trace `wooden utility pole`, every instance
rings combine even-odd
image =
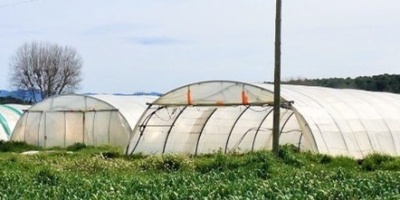
[[[276,0],[276,8],[275,31],[275,59],[274,82],[274,104],[273,127],[273,141],[272,148],[273,152],[277,157],[279,153],[279,147],[280,125],[280,95],[281,73],[281,16],[282,0]]]

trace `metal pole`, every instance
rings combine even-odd
[[[272,148],[273,152],[277,157],[279,153],[279,135],[280,127],[279,129],[280,111],[280,87],[281,79],[280,81],[281,75],[281,16],[282,0],[276,0],[276,8],[275,31],[275,60],[274,83],[274,104],[273,127],[273,141]]]

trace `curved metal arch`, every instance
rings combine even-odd
[[[44,148],[46,148],[47,140],[47,126],[44,126],[44,137],[43,144]],[[47,119],[47,113],[45,112],[43,112],[44,116],[44,122],[46,125]],[[40,135],[40,128],[39,130],[40,126],[40,122],[38,128],[38,132]]]
[[[174,126],[176,122],[179,118],[180,116],[184,111],[187,107],[186,105],[183,109],[182,107],[182,109],[175,118],[172,124],[171,125],[169,130],[168,130],[166,138],[164,144],[163,148],[162,153],[165,153],[165,151],[169,137],[170,134],[172,129]]]
[[[321,103],[310,96],[311,95],[305,94],[305,93],[298,90],[290,89],[292,88],[287,88],[287,89],[299,94],[300,94],[306,97],[315,103],[322,108],[325,109],[325,106],[321,104]],[[335,125],[340,132],[342,132],[341,128],[337,123],[335,119],[334,121],[334,118],[331,113],[327,112],[327,114],[333,121]],[[347,150],[349,150],[347,142],[343,135],[341,134],[342,141],[343,141]],[[328,152],[330,151],[327,144],[326,143],[325,139],[323,139],[324,145]],[[320,145],[315,142],[317,149],[319,149],[318,146],[318,145]],[[323,134],[320,134],[322,138],[324,138],[323,135]],[[307,120],[303,117],[305,121]],[[318,129],[320,128],[317,125]],[[313,135],[315,134],[313,133],[312,133]],[[319,132],[321,133],[321,131]]]
[[[126,154],[133,154],[133,153],[137,147],[140,141],[146,127],[153,115],[155,115],[156,112],[166,107],[161,106],[157,108],[157,109],[153,111],[148,115],[145,118],[145,115],[147,112],[152,106],[152,104],[150,104],[141,117],[137,123],[137,124],[133,130],[132,132],[134,133],[139,130],[140,134],[131,152],[130,153],[128,152],[129,148],[130,141],[128,144],[126,148]],[[142,118],[143,119],[143,123],[141,124],[138,123],[142,122]],[[130,137],[129,141],[131,139]]]
[[[247,106],[238,116],[232,126],[228,135],[226,143],[224,152],[227,153],[227,151],[231,135],[236,125],[241,117],[250,107],[251,106]]]
[[[66,112],[63,112],[63,116],[64,120],[63,119],[64,123],[64,139],[63,137],[64,141],[64,149],[66,146],[66,137],[67,133],[66,135],[67,129],[66,131],[67,127],[66,129],[67,125],[67,120],[65,120],[66,118]]]
[[[273,104],[273,98],[274,92],[267,89],[254,84],[245,83],[243,82],[223,80],[216,80],[212,81],[206,81],[193,83],[182,86],[172,90],[166,93],[155,100],[151,104],[157,105],[161,105],[168,106],[166,105],[185,106],[191,105],[200,106],[214,106],[216,105],[221,106],[244,105],[258,105]],[[199,86],[200,85],[204,85],[204,88],[213,84],[231,84],[230,86],[238,87],[237,89],[241,91],[246,88],[248,89],[257,90],[257,94],[258,98],[251,99],[250,101],[235,101],[219,104],[214,102],[200,101],[196,102],[192,104],[192,101],[188,102],[187,95],[188,90]],[[207,97],[213,96],[215,93],[212,94],[207,94],[206,98]],[[174,101],[168,101],[165,99],[174,99]],[[268,95],[268,99],[264,98]],[[201,98],[196,99],[201,101]],[[282,101],[286,101],[283,99],[282,97]]]
[[[5,117],[3,117],[3,116],[0,112],[0,123],[3,128],[3,129],[6,134],[9,139],[11,135],[11,132],[9,126]]]
[[[279,137],[280,137],[286,125],[291,118],[295,113],[296,112],[291,112],[293,113],[290,113],[288,117],[283,124],[281,128],[279,133]],[[298,148],[300,151],[301,139],[303,135],[303,133],[301,133],[298,145]]]
[[[83,96],[85,101],[85,106],[87,110],[88,108],[87,109],[88,104],[87,99],[88,98],[94,99],[106,104],[107,105],[108,105],[113,108],[118,112],[120,113],[120,118],[121,116],[124,121],[124,123],[128,125],[129,126],[129,130],[132,131],[133,127],[132,129],[131,125],[125,116],[125,115],[122,114],[114,105],[99,98],[97,98],[94,96],[81,95],[79,96]],[[128,139],[129,141],[129,136]],[[132,134],[131,132],[130,134]]]
[[[317,153],[319,150],[315,137],[308,124],[308,121],[302,116],[300,112],[298,112],[296,108],[292,107],[292,109],[295,114],[295,116],[302,132],[301,137],[303,137],[303,134],[306,133],[310,133],[310,135],[314,143],[313,143]],[[301,121],[302,122],[306,123],[303,125],[300,125]],[[304,130],[302,127],[304,126]]]
[[[111,141],[111,127],[112,119],[111,121],[113,114],[116,112],[111,111],[109,114],[108,131],[107,129],[108,135],[108,142],[110,145]],[[117,115],[119,114],[117,113],[116,113]]]
[[[253,140],[251,151],[254,151],[255,142],[259,131],[260,130],[262,125],[269,115],[272,113],[273,109],[271,106],[270,112],[269,110],[267,113],[261,121],[260,124],[257,129]]]
[[[282,134],[283,130],[285,127],[287,123],[294,114],[294,112],[291,113],[291,115],[290,113],[288,117],[282,125],[281,130],[280,128],[279,136]]]
[[[22,111],[12,106],[8,105],[4,104],[6,105],[0,105],[2,107],[6,108],[10,110],[19,116],[20,116],[24,113]]]
[[[93,112],[92,125],[92,139],[93,145],[97,145],[96,142],[97,142],[96,140],[95,133],[95,129],[96,125],[95,127],[96,120],[97,112]],[[88,142],[90,142],[89,140]]]
[[[301,141],[304,133],[302,132],[301,132],[298,143],[298,148],[300,151]]]
[[[26,125],[28,121],[29,113],[27,113],[27,115],[23,123],[22,121],[21,124],[22,122],[24,127],[25,125],[23,135],[23,137],[24,135],[23,140],[26,141],[26,131],[27,133],[26,129]],[[38,138],[38,144],[37,144],[39,147],[39,131],[38,129],[37,140]],[[38,125],[40,128],[40,123]],[[41,115],[40,118],[41,120]]]
[[[251,128],[247,130],[238,141],[234,146],[234,150],[235,149],[240,145],[243,140],[247,135],[250,131],[256,130],[256,128]]]
[[[204,122],[203,126],[200,131],[199,136],[196,143],[195,151],[194,155],[197,155],[199,142],[201,138],[203,131],[209,120],[213,115],[216,112],[217,108],[214,108],[212,112],[209,115],[205,122]]]

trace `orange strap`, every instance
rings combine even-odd
[[[248,105],[249,104],[248,100],[248,96],[247,96],[245,91],[243,89],[242,91],[242,104],[244,105]]]
[[[191,97],[191,93],[190,88],[188,88],[187,95],[187,103],[188,105],[192,105]]]

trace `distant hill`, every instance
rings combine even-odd
[[[23,101],[20,99],[9,96],[5,96],[7,97],[0,97],[0,104],[31,104],[28,102]]]
[[[354,78],[334,78],[312,79],[294,79],[281,82],[288,84],[301,85],[318,86],[334,88],[348,88],[365,90],[372,91],[381,91],[395,93],[400,93],[400,75],[394,74],[381,74],[383,75],[365,76],[361,76]]]
[[[115,93],[112,95],[119,95],[123,96],[128,95],[140,96],[147,95],[156,96],[160,96],[163,94],[156,92],[136,92],[132,94],[129,94]]]
[[[27,104],[31,104],[36,102],[41,101],[41,96],[39,92],[37,92],[34,94],[26,90],[18,90],[12,91],[4,90],[0,90],[0,103],[10,103]]]
[[[109,94],[109,95],[126,96],[139,96],[146,95],[157,96],[161,96],[162,94],[163,93],[153,92],[137,92],[129,94],[125,93],[117,93]],[[106,93],[93,93],[89,92],[87,93],[82,93],[85,95],[95,95],[108,94]]]
[[[31,92],[24,90],[9,91],[7,90],[0,90],[0,103],[2,104],[11,103],[26,104],[30,104],[38,102],[42,100],[41,96],[39,92],[36,92],[33,96]],[[163,94],[156,92],[135,92],[137,93],[128,94],[116,93],[112,95],[119,95],[123,96],[128,95],[147,95],[160,96]],[[97,93],[83,93],[86,95],[94,95]]]

